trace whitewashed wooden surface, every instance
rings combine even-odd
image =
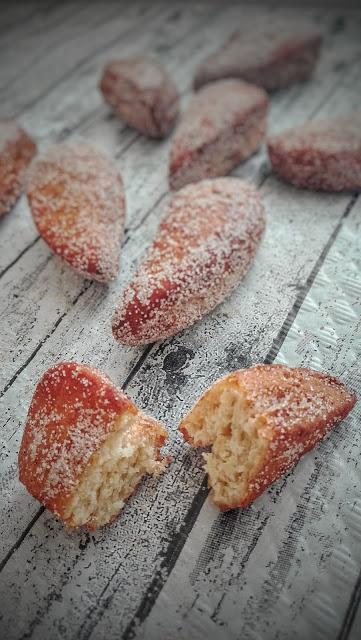
[[[335,373],[361,394],[361,203],[354,194],[327,195],[297,191],[272,177],[264,150],[233,172],[259,184],[267,212],[268,228],[252,269],[231,298],[197,326],[163,343],[138,350],[117,345],[111,336],[110,319],[118,294],[153,235],[168,196],[167,165],[169,142],[149,142],[114,118],[103,103],[96,87],[106,60],[140,51],[158,56],[168,67],[187,102],[194,68],[245,16],[245,9],[236,3],[46,2],[11,4],[0,25],[0,117],[16,116],[43,148],[55,141],[79,134],[112,155],[125,179],[128,213],[120,279],[109,288],[83,281],[53,256],[37,235],[24,197],[0,224],[0,387],[1,443],[0,638],[139,638],[163,640],[212,638],[356,640],[361,636],[360,596],[361,592],[360,407],[290,474],[247,509],[220,516],[207,500],[200,455],[190,450],[175,430],[180,418],[204,388],[227,371],[265,360],[307,365]],[[38,377],[55,361],[73,359],[103,368],[145,409],[164,421],[170,432],[168,448],[175,460],[161,479],[145,481],[114,524],[94,534],[69,533],[27,493],[17,480],[17,454],[27,409]],[[327,11],[315,8],[296,12],[318,24],[326,36],[321,61],[311,81],[272,96],[269,130],[276,131],[307,119],[360,107],[361,11]],[[246,10],[253,17],[276,18],[285,10],[259,7]]]

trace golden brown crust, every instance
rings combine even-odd
[[[268,98],[263,89],[240,80],[229,79],[213,83],[203,88],[193,96],[180,121],[172,140],[169,165],[169,184],[172,189],[177,190],[189,183],[195,183],[201,180],[227,175],[236,166],[258,150],[265,136],[268,105]]]
[[[31,165],[27,174],[27,197],[34,221],[41,236],[55,254],[59,256],[84,277],[102,282],[108,282],[118,277],[120,250],[126,209],[123,182],[116,168],[105,155],[92,146],[78,140],[74,140],[57,144],[38,156]]]
[[[174,83],[164,67],[153,59],[141,55],[124,59],[110,61],[105,68],[99,86],[104,98],[114,111],[122,120],[148,137],[161,139],[167,136],[173,127],[177,118],[179,109],[179,97],[177,89]]]
[[[225,78],[240,78],[271,91],[284,88],[296,82],[305,81],[313,71],[318,59],[322,40],[320,33],[311,30],[303,25],[290,23],[276,28],[271,25],[267,28],[255,31],[254,29],[248,32],[235,32],[222,47],[207,58],[198,69],[194,81],[194,86],[196,90],[208,83]]]
[[[111,433],[116,429],[121,417],[127,415],[139,416],[139,428],[143,436],[147,432],[150,438],[155,440],[158,447],[162,446],[167,436],[165,430],[154,420],[143,415],[131,401],[113,384],[109,378],[91,367],[70,362],[57,364],[51,368],[43,375],[36,388],[28,414],[19,454],[19,477],[30,493],[58,516],[64,520],[69,500],[82,474],[93,456]]]
[[[306,123],[272,136],[267,141],[269,156],[273,171],[283,179],[299,188],[337,192],[345,190],[361,190],[361,111],[355,111],[346,116],[321,120],[317,120]]]
[[[249,478],[247,491],[235,502],[217,505],[223,510],[247,506],[271,484],[296,464],[302,455],[313,448],[331,428],[345,418],[356,402],[356,396],[347,390],[343,384],[336,378],[305,368],[290,368],[283,365],[259,365],[232,373],[217,383],[203,395],[199,402],[205,399],[216,385],[239,387],[252,410],[252,414],[263,422],[258,434],[267,443],[260,461],[252,470],[252,474]],[[194,439],[190,434],[187,427],[197,403],[181,423],[180,430],[188,441],[193,443]],[[203,445],[212,444],[204,441]]]
[[[213,180],[206,180],[185,187],[174,196],[169,205],[167,215],[160,225],[157,235],[131,282],[122,293],[113,317],[112,326],[114,338],[122,344],[137,345],[149,343],[168,337],[186,328],[209,312],[227,296],[241,279],[249,267],[261,239],[265,224],[264,208],[257,192],[250,184],[236,178],[220,178]]]

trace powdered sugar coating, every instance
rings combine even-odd
[[[252,405],[255,414],[264,416],[266,420],[265,433],[273,441],[277,438],[284,439],[290,431],[299,435],[314,433],[319,428],[326,429],[325,422],[331,423],[327,429],[331,427],[335,418],[342,419],[349,403],[354,404],[355,398],[336,377],[331,376],[307,368],[293,368],[278,364],[265,365],[261,364],[247,369],[234,372],[228,377],[229,381],[236,380],[246,391],[248,400]]]
[[[25,171],[34,156],[36,152],[36,146],[34,142],[26,132],[13,121],[8,121],[4,122],[0,122],[0,217],[9,212],[12,208],[21,194],[23,188]]]
[[[121,240],[125,217],[125,200],[122,180],[116,169],[104,155],[88,144],[78,141],[72,141],[56,145],[40,156],[33,162],[28,172],[27,187],[27,195],[34,221],[42,237],[53,251],[84,276],[102,282],[108,282],[118,275]]]
[[[271,137],[268,141],[268,150],[273,170],[283,178],[298,187],[326,191],[361,190],[361,112],[356,112],[347,116],[327,120],[315,121],[290,129]]]
[[[118,116],[131,126],[137,129],[146,136],[158,138],[164,138],[173,127],[179,112],[179,96],[176,86],[164,67],[150,58],[138,56],[120,60],[115,60],[108,63],[105,68],[99,85],[105,99],[110,105]]]
[[[19,477],[30,493],[71,527],[80,525],[72,517],[69,505],[74,498],[85,499],[80,488],[87,473],[92,475],[94,462],[103,444],[109,444],[108,436],[116,434],[119,440],[113,440],[112,447],[124,436],[132,441],[135,447],[151,446],[153,458],[144,473],[159,473],[170,460],[161,458],[160,450],[167,437],[167,433],[161,424],[144,414],[113,384],[109,378],[93,368],[71,362],[64,362],[51,367],[43,376],[37,386],[30,406],[19,453]],[[131,446],[127,451],[114,451],[114,455],[120,454],[119,460],[127,461],[127,454],[133,450]],[[81,524],[93,530],[97,525],[88,512],[89,519]],[[114,519],[119,510],[117,506],[110,519]],[[112,477],[108,478],[106,469],[104,482],[112,481]],[[138,464],[135,458],[132,463]],[[131,490],[125,497],[129,497]]]
[[[221,302],[231,291],[245,274],[255,253],[264,229],[265,221],[263,206],[254,187],[236,178],[220,178],[215,180],[205,180],[182,189],[171,200],[166,217],[160,226],[155,239],[139,269],[121,297],[113,318],[113,335],[119,342],[131,345],[143,344],[166,338],[191,325]]]
[[[40,380],[35,391],[29,411],[19,454],[19,465],[20,479],[32,495],[62,518],[64,505],[73,490],[90,459],[114,428],[118,417],[127,411],[136,413],[137,409],[127,398],[108,378],[95,369],[74,363],[61,363],[49,369]]]
[[[295,82],[306,80],[312,72],[318,58],[321,44],[321,35],[306,24],[300,23],[286,23],[272,24],[235,32],[221,48],[206,59],[199,68],[194,79],[195,88],[222,78],[240,78],[261,86],[270,91],[286,87]]]
[[[213,388],[219,385],[223,390],[225,385],[237,388],[244,394],[252,415],[263,422],[259,435],[266,440],[267,446],[261,462],[248,479],[247,493],[234,504],[221,505],[222,510],[247,506],[271,484],[294,466],[303,455],[314,447],[326,434],[329,430],[345,418],[356,402],[356,396],[348,390],[337,378],[305,368],[292,368],[278,364],[260,365],[236,371],[214,384]],[[187,431],[187,421],[192,415],[193,408],[180,426],[188,441],[192,442],[192,438]],[[202,397],[199,402],[213,389],[211,388]]]
[[[179,188],[190,182],[194,182],[200,179],[224,175],[259,148],[263,140],[266,128],[266,116],[268,104],[267,94],[261,89],[239,80],[224,80],[205,87],[192,98],[173,137],[170,155],[169,179],[172,188]]]
[[[260,468],[255,476],[249,479],[249,493],[240,506],[246,506],[251,502],[273,482],[293,467],[304,454],[312,449],[326,434],[333,427],[345,418],[356,402],[356,396],[347,390],[337,378],[305,368],[292,368],[281,365],[259,365],[231,375],[246,389],[248,401],[253,405],[255,414],[264,416],[265,424],[262,434],[269,442],[267,453]]]

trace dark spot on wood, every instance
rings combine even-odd
[[[174,22],[178,21],[181,16],[181,12],[180,10],[176,10],[168,19],[167,22]]]
[[[336,34],[341,32],[345,29],[346,25],[346,20],[344,16],[339,16],[337,17],[336,17],[331,27],[331,32],[332,34]]]
[[[177,347],[176,350],[166,355],[164,359],[163,365],[163,369],[167,372],[174,372],[178,371],[184,367],[194,356],[193,351],[184,347]]]
[[[271,175],[272,172],[271,169],[270,165],[268,161],[263,161],[259,169],[260,179],[263,180]]]
[[[155,52],[159,53],[163,53],[167,52],[171,49],[171,45],[168,43],[164,43],[158,45],[154,48]]]
[[[84,551],[90,542],[90,535],[88,532],[84,532],[84,533],[82,536],[82,537],[79,542],[79,550]]]
[[[177,346],[174,351],[171,352],[166,355],[163,362],[163,370],[165,371],[166,375],[165,383],[168,388],[177,389],[178,392],[188,379],[184,369],[193,358],[194,354],[192,350],[181,346]]]
[[[334,64],[333,69],[335,71],[340,71],[346,68],[347,64],[345,61],[341,60],[339,61],[338,61]]]
[[[60,142],[61,141],[68,137],[72,132],[71,128],[67,127],[65,127],[60,133],[58,138]]]
[[[232,371],[238,369],[250,367],[252,363],[248,353],[247,355],[241,351],[241,347],[238,345],[232,345],[225,349],[225,353],[227,366],[228,371]]]

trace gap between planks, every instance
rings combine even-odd
[[[26,24],[35,17],[41,14],[50,10],[56,6],[56,0],[51,0],[51,2],[45,5],[41,2],[39,3],[34,11],[31,8],[30,14],[24,15],[21,19],[17,18],[11,22],[7,23],[7,24],[3,22],[0,31],[0,45],[1,41],[2,34],[6,33],[7,36],[9,29],[16,30],[20,26]],[[19,6],[18,4],[16,5],[13,4],[12,6]],[[2,18],[3,21],[3,15]]]
[[[358,578],[353,589],[347,610],[339,633],[336,640],[348,640],[350,634],[353,629],[354,624],[356,615],[359,609],[361,600],[361,569]]]
[[[50,21],[50,25],[45,19],[35,34],[31,31],[27,34],[24,39],[32,39],[36,34],[38,43],[41,43],[41,35],[46,34],[49,38],[54,32],[59,32],[76,18],[84,12],[88,10],[83,4],[75,4],[75,8],[70,4],[55,4],[50,5],[51,12],[46,12],[46,18]],[[18,83],[21,78],[26,77],[41,60],[56,48],[59,43],[53,43],[50,37],[50,41],[45,48],[42,48],[36,52],[33,58],[26,59],[27,65],[22,68],[13,76],[8,78],[0,87],[0,97],[6,94],[13,84]],[[64,10],[72,10],[64,15],[57,16],[55,12]],[[105,17],[103,24],[107,24],[108,18],[112,19],[117,14],[112,14]],[[21,42],[21,38],[17,36],[16,40]],[[20,58],[23,58],[23,54],[20,51]],[[51,24],[56,17],[55,24]],[[11,41],[13,37],[11,33]],[[66,47],[66,42],[63,43]]]

